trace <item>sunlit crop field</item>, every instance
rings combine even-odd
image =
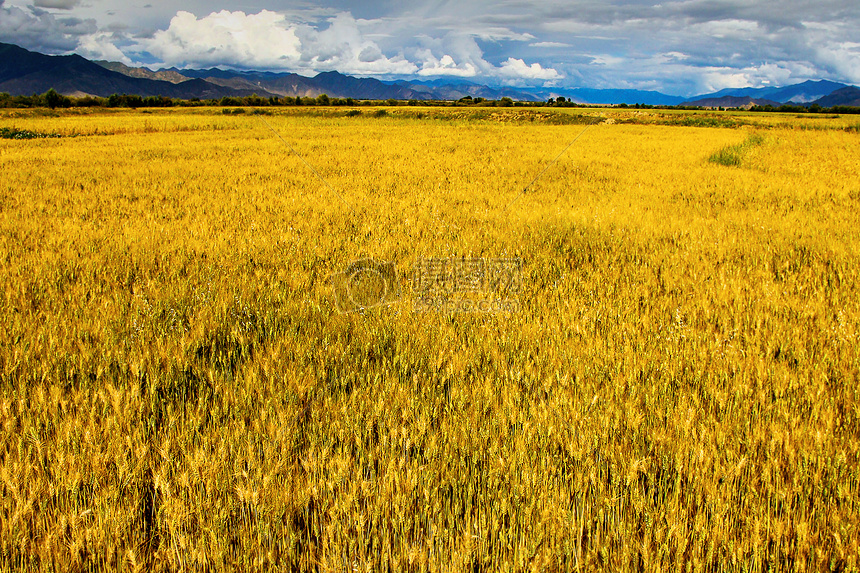
[[[296,109],[224,115],[219,109],[70,112],[0,111],[0,128],[64,137],[0,141],[0,570],[81,571],[279,570],[292,571],[859,571],[860,557],[860,129],[852,116],[833,117],[595,109],[395,109]],[[521,260],[516,312],[417,312],[413,269],[429,259]],[[394,264],[398,297],[390,304],[343,313],[332,277],[367,257]]]

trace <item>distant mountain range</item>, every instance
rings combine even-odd
[[[495,88],[466,82],[455,85],[444,83],[399,80],[387,82],[372,78],[358,78],[334,72],[322,72],[311,78],[294,73],[248,72],[222,70],[218,68],[181,70],[176,68],[154,71],[143,68],[132,68],[113,62],[100,62],[100,65],[121,73],[156,79],[167,79],[174,82],[195,78],[220,86],[240,90],[251,90],[262,96],[316,97],[326,93],[329,97],[384,100],[388,99],[405,100],[456,100],[467,96],[494,99],[505,97],[522,101],[536,101],[540,99],[535,94],[511,88]]]
[[[625,89],[603,89],[575,88],[566,90],[540,91],[541,95],[545,95],[544,99],[551,97],[563,96],[577,103],[603,104],[610,105],[626,103],[627,104],[666,105],[677,105],[685,101],[683,97],[664,94],[660,92]]]
[[[720,97],[707,97],[683,103],[687,106],[693,106],[709,108],[716,108],[720,107],[727,108],[749,108],[755,106],[765,106],[770,105],[778,108],[783,103],[767,99],[759,99],[748,96],[735,96],[727,95]]]
[[[846,106],[860,107],[860,89],[854,86],[849,86],[836,90],[830,94],[819,99],[814,102],[823,107],[831,107],[839,105]]]
[[[26,50],[15,45],[0,43],[0,91],[14,95],[31,95],[35,93],[43,93],[52,88],[65,95],[79,96],[90,95],[105,97],[115,93],[137,94],[143,96],[163,95],[169,97],[187,99],[197,97],[203,99],[250,95],[252,91],[230,89],[197,79],[188,79],[179,83],[126,75],[106,68],[77,55],[61,56],[49,56]]]
[[[810,81],[783,87],[725,89],[714,93],[687,98],[650,91],[619,89],[535,89],[487,86],[460,80],[439,79],[430,81],[408,80],[384,81],[372,78],[358,78],[335,72],[322,72],[311,78],[294,73],[248,72],[218,69],[163,69],[154,71],[143,67],[130,67],[119,62],[91,61],[77,55],[51,56],[29,51],[16,45],[0,43],[0,91],[16,95],[43,93],[51,88],[64,95],[79,96],[88,95],[105,97],[115,93],[148,96],[160,95],[183,99],[219,99],[223,97],[240,97],[255,94],[262,97],[316,97],[322,94],[340,98],[387,100],[456,100],[467,96],[495,100],[505,97],[521,101],[541,101],[562,96],[576,103],[605,104],[689,105],[707,107],[748,107],[752,105],[777,105],[786,104],[832,106],[860,106],[860,91],[857,87],[829,81]]]
[[[739,97],[749,97],[757,99],[765,99],[781,103],[787,103],[791,102],[796,104],[811,103],[839,89],[848,87],[844,84],[824,80],[820,81],[809,81],[785,87],[745,88],[729,88],[704,96],[700,96],[695,99],[702,99],[706,97],[716,99],[724,96]]]
[[[857,106],[860,95],[858,88],[835,82],[823,80],[819,81],[809,81],[784,87],[750,88],[725,89],[715,93],[698,97],[684,104],[689,105],[696,105],[704,107],[747,107],[753,105],[769,105],[778,106],[783,104],[806,105],[818,104],[822,107],[831,107],[836,105],[851,106]]]

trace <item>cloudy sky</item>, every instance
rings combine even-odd
[[[0,0],[0,40],[49,54],[76,53],[92,59],[105,59],[152,67],[219,67],[297,72],[308,76],[326,70],[381,78],[461,79],[493,85],[648,89],[686,96],[732,87],[786,85],[814,78],[860,84],[860,5],[856,0],[784,0],[778,3],[755,0],[641,0],[605,2],[594,0],[469,0],[414,0],[410,3],[387,0],[340,0],[308,1],[246,0],[241,2],[188,0],[167,3],[155,0]]]

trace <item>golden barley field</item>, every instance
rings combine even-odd
[[[64,137],[0,140],[0,571],[859,571],[860,565],[860,131],[857,116],[809,116],[598,109],[395,108],[281,109],[229,114],[213,108],[123,111],[2,110],[0,128]],[[427,260],[520,260],[515,309],[495,312],[417,311],[416,270]],[[388,304],[344,312],[341,277],[355,260],[389,261]]]

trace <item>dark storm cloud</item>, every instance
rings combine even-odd
[[[0,41],[17,44],[27,48],[52,53],[74,50],[79,45],[81,37],[97,32],[98,28],[95,19],[67,18],[57,18],[49,12],[35,7],[22,8],[0,1]]]
[[[66,10],[70,10],[80,4],[80,0],[35,0],[34,6],[44,8],[49,8]]]

